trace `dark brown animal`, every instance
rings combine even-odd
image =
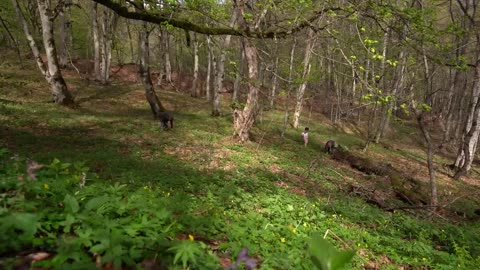
[[[173,128],[174,124],[173,125],[174,120],[174,116],[167,112],[161,112],[158,116],[159,119],[161,124],[162,129],[168,128],[169,125],[167,124],[170,124],[170,128]]]
[[[325,147],[325,151],[330,154],[332,154],[334,151],[338,146],[336,142],[332,140],[330,140],[326,142]]]

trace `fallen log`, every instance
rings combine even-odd
[[[340,147],[333,152],[332,157],[335,160],[349,165],[353,168],[369,175],[379,176],[384,183],[389,185],[393,191],[397,199],[409,205],[423,206],[428,205],[427,201],[429,201],[427,188],[425,184],[411,176],[406,172],[400,171],[388,163],[377,161],[364,157]],[[373,199],[374,203],[382,208],[389,208],[384,202],[375,200],[373,195],[369,200]]]

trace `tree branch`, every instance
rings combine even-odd
[[[91,0],[112,10],[122,17],[135,20],[140,20],[157,24],[167,23],[175,27],[202,34],[211,35],[224,35],[243,36],[257,38],[283,38],[296,32],[300,31],[304,28],[310,26],[313,21],[317,20],[320,16],[329,11],[340,11],[344,9],[338,7],[327,7],[314,12],[312,16],[306,19],[299,24],[288,30],[284,30],[280,31],[275,29],[267,31],[251,31],[230,27],[220,27],[204,26],[185,20],[171,17],[171,14],[167,15],[158,13],[154,14],[147,11],[132,11],[126,6],[116,2],[113,0]]]

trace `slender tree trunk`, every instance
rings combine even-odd
[[[134,61],[135,57],[134,52],[133,40],[130,28],[130,21],[131,20],[127,19],[125,21],[127,33],[129,38],[129,47],[130,49],[131,61],[129,62],[133,63],[137,61]]]
[[[314,34],[313,30],[309,28],[307,36],[307,41],[304,58],[303,65],[302,83],[300,85],[297,91],[296,100],[296,104],[294,114],[293,128],[298,128],[299,124],[300,116],[302,110],[303,102],[304,95],[307,83],[307,79],[309,75],[310,71],[310,60],[312,52],[314,39],[313,34]]]
[[[61,1],[61,6],[59,11],[60,23],[60,44],[59,63],[61,68],[65,68],[68,63],[68,51],[71,44],[71,22],[69,16],[69,11],[71,3],[69,0]]]
[[[417,121],[419,126],[421,130],[427,145],[427,165],[429,173],[431,193],[431,206],[438,206],[438,200],[437,183],[435,174],[435,170],[433,161],[434,155],[434,146],[429,132],[423,119],[424,112],[416,112],[417,116]]]
[[[288,125],[289,115],[289,110],[290,94],[292,90],[293,69],[294,59],[296,47],[297,40],[295,36],[294,36],[293,40],[293,44],[290,53],[289,71],[288,80],[289,86],[287,94],[285,99],[284,112],[284,117],[283,126],[281,134],[281,136],[283,139]]]
[[[392,102],[389,102],[385,104],[382,104],[382,113],[379,125],[376,132],[374,140],[378,144],[385,131],[388,122],[390,117],[391,105]],[[383,47],[382,51],[381,72],[381,83],[385,93],[391,93],[386,85],[385,74],[385,64],[386,58],[389,39],[389,30],[387,30],[384,34]]]
[[[193,78],[191,92],[191,96],[193,97],[197,97],[200,95],[199,92],[198,82],[199,68],[199,64],[198,45],[198,41],[196,33],[193,33],[193,47],[194,63]]]
[[[32,34],[31,33],[24,15],[20,8],[19,4],[18,4],[17,0],[12,0],[12,2],[25,35],[28,41],[28,43],[40,71],[47,81],[50,82],[50,75],[47,70],[47,68],[44,64],[40,54],[40,50],[37,43],[36,43]]]
[[[146,98],[148,102],[153,113],[154,117],[158,117],[161,112],[165,111],[164,107],[159,100],[155,92],[154,87],[152,83],[150,75],[149,62],[149,53],[148,26],[146,22],[142,22],[143,29],[140,33],[140,65],[139,74],[142,80],[144,86]]]
[[[270,106],[273,110],[274,107],[275,99],[277,88],[277,73],[279,58],[278,50],[279,50],[278,46],[278,42],[276,38],[275,37],[274,43],[275,41],[275,59],[274,66],[272,72],[272,82],[270,98]]]
[[[211,43],[211,36],[207,36],[207,40],[208,56],[208,64],[207,68],[206,85],[205,87],[206,91],[206,97],[207,101],[211,101],[211,89],[212,82],[211,84],[212,78],[212,71],[214,70],[213,66],[215,62],[213,58],[213,47]]]
[[[450,86],[448,95],[447,99],[447,107],[446,105],[447,113],[445,119],[445,128],[444,139],[442,140],[446,141],[451,139],[451,135],[453,124],[454,114],[456,113],[454,110],[457,103],[458,98],[455,94],[456,90],[458,86],[460,76],[459,71],[455,70],[454,69],[454,73],[452,82]]]
[[[163,29],[162,30],[162,36],[164,44],[164,69],[166,81],[169,83],[172,83],[172,70],[170,58],[170,36],[167,30]]]
[[[94,50],[94,68],[95,78],[98,82],[102,80],[101,67],[100,46],[100,41],[98,23],[98,5],[97,3],[93,3],[92,8],[92,30]]]
[[[31,34],[24,16],[20,9],[17,0],[11,0],[16,10],[33,53],[39,68],[47,81],[50,85],[53,97],[55,103],[68,106],[74,104],[73,98],[67,87],[59,68],[56,49],[55,46],[53,28],[53,18],[50,8],[45,0],[37,0],[37,3],[42,25],[42,36],[47,58],[47,67],[43,64],[38,47]]]
[[[20,46],[17,40],[7,26],[4,19],[0,16],[0,22],[7,33],[14,47],[18,57],[18,60],[22,68],[24,67],[20,50]]]
[[[429,172],[430,183],[431,191],[431,205],[436,206],[438,205],[437,184],[435,174],[435,170],[433,162],[434,154],[434,146],[432,141],[431,136],[423,120],[426,111],[418,112],[414,105],[413,105],[419,126],[421,130],[427,144],[427,164]],[[425,68],[424,74],[425,78],[424,83],[425,81],[425,89],[430,89],[433,81],[433,76],[431,73],[428,63],[428,59],[426,58],[425,49],[423,49],[424,68]],[[428,103],[428,98],[424,100]]]
[[[226,57],[227,51],[223,49],[230,47],[231,36],[227,34],[224,39],[218,60],[216,68],[215,84],[214,85],[212,109],[212,116],[220,116],[220,98],[221,100],[220,92],[223,87],[223,82],[225,74],[225,69],[224,64]],[[229,24],[230,27],[233,27],[237,18],[237,13],[234,13]]]
[[[106,7],[102,7],[101,26],[101,36],[100,40],[101,46],[101,79],[102,84],[107,84],[108,82],[108,76],[109,72],[107,63],[109,54],[107,42],[108,42],[107,33],[108,16]]]
[[[235,80],[234,82],[234,86],[232,98],[233,102],[238,102],[240,93],[241,84],[243,73],[245,58],[245,56],[243,52],[243,49],[241,49],[240,52],[240,60],[236,74]],[[241,42],[241,47],[243,47],[242,43],[244,42],[242,40]]]

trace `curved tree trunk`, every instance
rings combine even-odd
[[[259,89],[257,85],[258,83],[258,67],[257,50],[255,44],[249,39],[245,37],[243,44],[243,48],[248,69],[248,86],[249,92],[245,106],[243,110],[235,109],[233,113],[234,123],[234,134],[241,142],[245,142],[249,140],[249,135],[257,116],[259,107],[258,104],[258,95]],[[244,14],[245,0],[234,0],[239,27],[248,30],[248,26],[244,18]]]
[[[310,63],[311,55],[313,47],[313,34],[314,34],[313,30],[309,28],[307,36],[307,41],[304,58],[303,65],[302,82],[299,87],[297,91],[296,100],[296,104],[294,113],[293,126],[294,128],[298,128],[299,124],[300,115],[302,110],[303,104],[303,100],[307,83],[307,79],[310,72]]]
[[[140,33],[140,65],[139,74],[142,80],[144,86],[146,98],[148,102],[153,113],[154,117],[159,117],[160,113],[165,111],[164,107],[159,100],[155,92],[154,87],[151,80],[149,66],[149,52],[148,27],[146,22],[142,22],[143,29]]]
[[[237,136],[241,142],[249,141],[249,133],[256,119],[258,112],[258,89],[257,85],[258,75],[258,69],[257,50],[255,46],[252,41],[246,38],[244,41],[244,52],[247,60],[248,72],[248,85],[249,93],[247,99],[246,104],[243,110],[235,109],[233,114],[234,118],[234,124],[235,136]]]

